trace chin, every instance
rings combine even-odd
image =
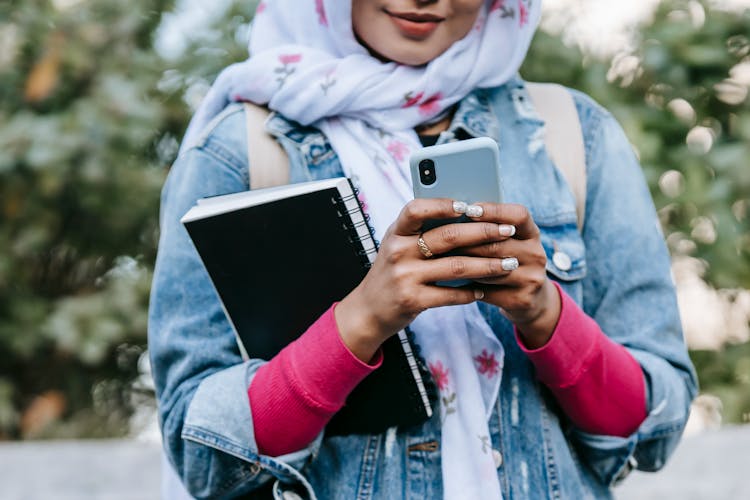
[[[407,39],[401,39],[398,43],[381,53],[385,59],[409,66],[423,66],[439,56],[445,51],[434,47],[425,47],[426,42],[417,42]]]
[[[437,55],[433,56],[429,55],[414,53],[409,53],[405,54],[399,54],[392,57],[388,59],[398,63],[409,66],[422,66],[427,64],[438,56]]]

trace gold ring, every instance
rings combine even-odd
[[[433,257],[434,255],[425,242],[421,234],[417,240],[417,244],[420,251],[424,257],[429,258]]]

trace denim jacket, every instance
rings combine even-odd
[[[544,149],[543,126],[520,78],[498,88],[478,90],[461,100],[449,129],[441,134],[439,143],[474,136],[490,136],[499,143],[505,201],[527,205],[539,228],[548,259],[547,272],[597,322],[605,334],[626,347],[643,368],[647,391],[647,418],[636,432],[626,438],[585,433],[573,426],[535,376],[533,365],[518,347],[511,324],[493,307],[481,303],[482,312],[502,343],[506,353],[500,392],[489,426],[503,498],[609,498],[611,488],[634,468],[651,472],[661,468],[679,440],[698,385],[682,336],[668,254],[647,186],[629,142],[611,115],[584,95],[572,90],[584,134],[587,171],[586,223],[578,231],[574,196]],[[413,428],[392,429],[381,435],[319,436],[307,448],[277,458],[258,453],[247,389],[262,360],[243,361],[235,343],[235,337],[203,265],[179,219],[199,198],[249,189],[244,108],[233,103],[207,127],[199,141],[179,155],[162,192],[161,233],[152,291],[149,324],[149,344],[166,455],[191,494],[199,498],[233,497],[280,498],[290,489],[302,497],[325,499],[442,498],[439,416]],[[290,158],[291,183],[343,175],[337,156],[319,130],[272,114],[265,127],[282,145]],[[568,254],[561,269],[554,265],[553,252]]]

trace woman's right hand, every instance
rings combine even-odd
[[[433,307],[467,304],[482,298],[483,294],[479,289],[436,286],[434,282],[461,279],[490,279],[504,277],[509,272],[502,269],[500,258],[460,256],[445,256],[437,258],[426,258],[417,243],[421,234],[429,249],[436,257],[458,248],[467,247],[508,239],[501,231],[502,226],[496,223],[480,222],[447,224],[422,233],[423,224],[428,220],[456,218],[467,208],[448,199],[414,199],[407,204],[386,233],[372,267],[361,283],[335,307],[335,318],[343,341],[358,358],[366,362],[371,360],[383,342],[413,321],[419,313]]]

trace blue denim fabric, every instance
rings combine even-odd
[[[683,341],[668,256],[647,186],[627,138],[610,114],[583,95],[572,90],[584,132],[588,177],[585,228],[578,232],[573,194],[543,148],[542,123],[531,105],[523,81],[516,79],[499,88],[477,91],[463,99],[449,129],[440,136],[441,143],[462,135],[492,137],[499,142],[505,201],[527,205],[541,230],[548,272],[601,327],[608,336],[626,347],[641,364],[647,385],[647,420],[628,438],[586,434],[570,424],[547,391],[536,379],[533,366],[516,344],[511,325],[495,308],[482,304],[482,311],[504,346],[506,355],[500,394],[490,424],[492,446],[503,457],[498,472],[504,498],[609,498],[611,487],[626,476],[631,469],[654,470],[661,468],[680,438],[696,388],[696,378]],[[237,104],[229,106],[175,162],[162,194],[161,236],[151,298],[149,344],[159,403],[159,414],[167,456],[191,494],[198,498],[235,497],[253,492],[278,499],[290,487],[304,496],[323,499],[442,498],[439,418],[414,428],[393,430],[381,435],[318,438],[306,448],[280,458],[260,455],[255,442],[247,389],[262,360],[242,361],[230,326],[198,255],[178,219],[201,197],[248,190],[244,108]],[[337,157],[322,133],[272,114],[266,127],[282,143],[290,158],[292,183],[343,175]],[[551,258],[555,250],[569,254],[571,267],[559,270]]]

